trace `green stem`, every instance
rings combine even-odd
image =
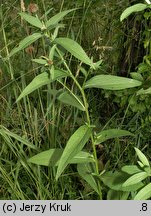
[[[85,108],[86,117],[88,125],[91,125],[90,117],[88,107],[88,105],[85,93],[83,89],[77,80],[72,73],[70,69],[65,61],[58,48],[56,46],[56,49],[64,64],[68,71],[70,76],[73,80],[75,84],[76,84],[80,91],[82,96]],[[96,173],[98,177],[99,174],[99,170],[98,163],[97,154],[95,146],[94,138],[92,134],[91,135],[91,139],[93,151],[93,153],[95,161]],[[100,181],[98,181],[99,193],[100,200],[102,200],[102,195]]]

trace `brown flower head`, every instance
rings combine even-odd
[[[30,3],[28,6],[28,11],[31,13],[36,13],[38,10],[38,5],[33,3]]]
[[[27,54],[32,54],[34,51],[34,47],[32,46],[30,46],[25,49],[25,50]]]

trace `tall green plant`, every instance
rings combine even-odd
[[[49,42],[49,51],[47,56],[42,56],[38,59],[33,59],[33,61],[43,66],[45,71],[36,76],[26,87],[21,93],[16,102],[19,103],[20,100],[34,91],[45,85],[49,87],[50,83],[58,82],[64,88],[60,88],[56,97],[59,101],[75,108],[84,113],[85,117],[85,121],[80,126],[71,136],[68,140],[64,149],[58,148],[54,148],[40,153],[32,157],[27,161],[40,165],[44,165],[52,167],[57,167],[56,180],[58,180],[68,165],[73,163],[77,165],[77,169],[80,176],[85,179],[98,194],[101,200],[102,198],[102,189],[99,170],[96,150],[96,146],[100,143],[112,138],[121,136],[134,135],[129,132],[124,130],[114,129],[103,131],[96,134],[94,132],[95,125],[92,124],[89,111],[89,106],[86,93],[86,89],[91,88],[98,88],[110,90],[122,90],[124,89],[138,87],[142,85],[142,81],[139,80],[109,75],[100,75],[94,76],[93,72],[98,69],[102,61],[93,62],[93,58],[90,58],[80,45],[75,41],[69,38],[63,37],[58,37],[58,30],[64,26],[60,22],[64,16],[73,11],[74,9],[58,13],[47,21],[42,20],[36,16],[32,16],[26,13],[20,13],[20,16],[28,22],[28,23],[36,28],[36,32],[22,40],[17,47],[14,48],[6,59],[8,59],[34,42],[41,39],[46,42]],[[85,77],[83,83],[79,82],[78,77],[74,75],[73,71],[71,70],[65,55],[65,51],[69,52],[80,64],[85,64],[89,67],[88,71],[84,70]],[[76,92],[74,88],[70,88],[64,80],[68,78],[71,79],[76,87]],[[84,148],[89,141],[92,147],[92,154],[88,152]]]

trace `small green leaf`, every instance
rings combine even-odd
[[[56,47],[56,44],[54,45],[53,46],[50,50],[49,54],[49,58],[52,62],[53,61]]]
[[[96,134],[95,139],[95,143],[96,145],[101,143],[109,139],[116,138],[116,137],[129,136],[134,136],[133,134],[128,131],[124,130],[116,129],[109,129],[107,130],[101,131],[100,133]]]
[[[100,88],[110,90],[120,90],[128,88],[136,87],[142,85],[142,82],[128,78],[122,77],[111,75],[97,75],[93,77],[85,83],[84,88]]]
[[[64,92],[60,95],[59,96],[57,99],[62,102],[66,104],[70,105],[77,108],[82,111],[85,111],[85,108],[80,98],[74,94],[72,92],[72,94],[65,91],[66,92]]]
[[[44,59],[32,59],[33,62],[43,65],[46,65],[47,63],[48,62]]]
[[[29,36],[28,36],[22,40],[19,44],[19,46],[11,50],[10,55],[9,53],[9,57],[13,56],[15,54],[20,51],[24,49],[37,40],[42,37],[42,34],[40,33],[35,33],[33,34]]]
[[[42,23],[38,17],[32,16],[26,13],[23,12],[18,14],[29,23],[32,25],[41,29],[45,28],[44,27],[43,23]]]
[[[145,187],[140,190],[134,198],[134,200],[146,200],[150,198],[151,198],[151,183],[149,183],[149,184],[145,186]]]
[[[79,164],[78,163],[77,168],[79,175],[93,188],[99,195],[99,191],[98,186],[92,174],[93,173],[95,172],[95,168],[93,164],[86,163],[84,164]]]
[[[87,55],[83,49],[78,43],[71,39],[67,38],[57,38],[53,41],[60,45],[69,52],[75,57],[84,63],[93,67],[94,66],[92,61]]]
[[[144,168],[144,165],[139,161],[137,161],[137,162],[141,168]]]
[[[59,178],[61,174],[69,163],[70,163],[71,159],[80,152],[86,143],[89,139],[92,132],[92,128],[86,125],[83,125],[75,131],[73,135],[72,135],[68,141],[61,157],[59,163],[57,171],[56,178],[57,179]]]
[[[71,9],[69,10],[63,11],[50,18],[46,23],[46,27],[48,28],[54,26],[55,27],[57,23],[58,25],[58,21],[59,23],[64,17],[65,16],[69,13],[77,9]]]
[[[135,165],[127,165],[122,167],[122,171],[127,173],[128,174],[132,175],[136,173],[143,171],[140,169]]]
[[[120,17],[120,21],[122,21],[126,18],[131,14],[135,12],[139,12],[145,10],[148,6],[148,5],[140,3],[136,4],[125,9],[123,13],[122,13]]]
[[[1,129],[0,130],[0,134],[3,135],[3,133],[11,137],[12,137],[18,141],[22,143],[30,148],[35,149],[37,149],[37,147],[31,143],[26,139],[8,130],[8,129],[3,128]]]
[[[33,163],[38,165],[49,166],[53,166],[51,167],[58,166],[60,158],[61,158],[63,151],[63,149],[59,149],[57,148],[55,149],[51,149],[41,152],[36,155],[35,155],[29,159],[28,158],[28,162]],[[93,155],[90,154],[90,153],[82,151],[81,151],[70,160],[70,164],[86,163],[90,162],[94,162]]]
[[[135,174],[129,178],[123,183],[123,187],[131,186],[141,182],[143,180],[148,177],[148,174],[145,172],[140,172],[136,174]]]
[[[145,167],[146,166],[150,166],[149,162],[145,155],[137,148],[134,148],[138,157]]]
[[[48,84],[58,79],[65,77],[67,77],[67,73],[66,72],[62,70],[56,69],[54,72],[54,77],[53,79],[49,78],[49,76],[47,72],[45,72],[41,74],[40,74],[33,79],[31,83],[27,86],[26,87],[22,92],[18,98],[16,102],[17,102],[21,99],[37,89],[38,89],[44,85]]]

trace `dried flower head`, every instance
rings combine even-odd
[[[30,3],[28,6],[28,11],[31,13],[36,13],[38,10],[38,5],[33,3]]]
[[[30,46],[25,49],[25,50],[27,54],[32,54],[34,51],[34,47],[32,46]]]

